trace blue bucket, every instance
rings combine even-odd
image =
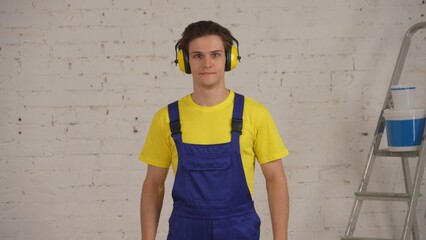
[[[423,137],[424,129],[425,125],[426,113],[425,109],[399,110],[387,109],[384,111],[384,115],[386,122],[387,136],[389,151],[397,151],[401,152],[406,151],[411,151],[418,150],[420,146]]]

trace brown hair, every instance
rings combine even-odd
[[[182,34],[182,38],[178,42],[176,46],[180,49],[184,49],[188,52],[189,42],[197,38],[209,35],[218,35],[222,39],[224,46],[225,50],[230,49],[233,43],[233,37],[231,33],[228,29],[224,27],[219,24],[212,21],[197,21],[199,22],[192,23],[187,26]]]

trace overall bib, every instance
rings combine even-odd
[[[172,194],[174,202],[173,211],[169,220],[169,229],[168,240],[258,240],[260,236],[260,219],[255,211],[253,202],[246,181],[240,153],[239,139],[242,132],[242,116],[244,105],[244,96],[235,93],[232,121],[231,142],[227,143],[208,145],[188,144],[183,142],[180,127],[179,113],[177,101],[168,106],[171,132],[178,152],[178,164]]]

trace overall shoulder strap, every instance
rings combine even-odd
[[[235,93],[234,103],[232,120],[232,124],[231,126],[232,132],[236,132],[237,133],[242,134],[243,122],[242,115],[243,117],[244,103],[244,96],[237,93]]]
[[[179,114],[178,101],[176,101],[168,105],[168,112],[170,121],[169,124],[170,129],[172,137],[176,140],[175,137],[177,135],[181,136],[181,129],[180,118]]]

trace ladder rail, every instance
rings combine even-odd
[[[416,32],[424,28],[426,28],[426,22],[421,22],[416,24],[415,24],[408,29],[404,37],[401,48],[399,53],[394,71],[391,80],[390,85],[388,89],[392,86],[398,84],[405,62],[411,42],[412,38]]]
[[[379,126],[376,130],[372,146],[369,153],[367,162],[364,171],[361,182],[358,189],[358,192],[366,191],[371,174],[375,160],[374,152],[378,151],[380,143],[381,136],[382,137],[384,126],[382,130]],[[358,219],[362,204],[363,199],[356,198],[353,206],[350,219],[346,229],[345,236],[353,236]]]
[[[409,240],[410,236],[409,237],[409,232],[412,228],[415,221],[416,215],[417,204],[420,193],[421,185],[423,177],[426,164],[426,158],[424,154],[426,153],[426,129],[425,127],[422,139],[423,143],[420,151],[419,158],[418,162],[417,163],[416,172],[414,178],[413,194],[413,198],[411,199],[409,209],[406,218],[406,223],[403,230],[402,237],[403,240]]]
[[[391,90],[390,90],[393,85],[397,85],[399,83],[402,72],[412,39],[415,33],[420,30],[426,28],[426,22],[422,22],[415,24],[408,29],[403,39],[403,40],[398,56],[393,73],[391,79],[388,89],[386,97],[381,111],[380,118],[382,118],[384,109],[393,108],[393,101],[391,93]]]
[[[404,181],[405,185],[406,193],[409,194],[413,193],[413,185],[410,170],[409,164],[408,157],[402,157],[401,159],[403,170]],[[418,226],[417,218],[414,215],[412,230],[413,240],[420,240]],[[408,203],[408,207],[410,207],[410,203]],[[407,214],[408,216],[408,212],[407,210]],[[413,197],[415,197],[414,194]]]

